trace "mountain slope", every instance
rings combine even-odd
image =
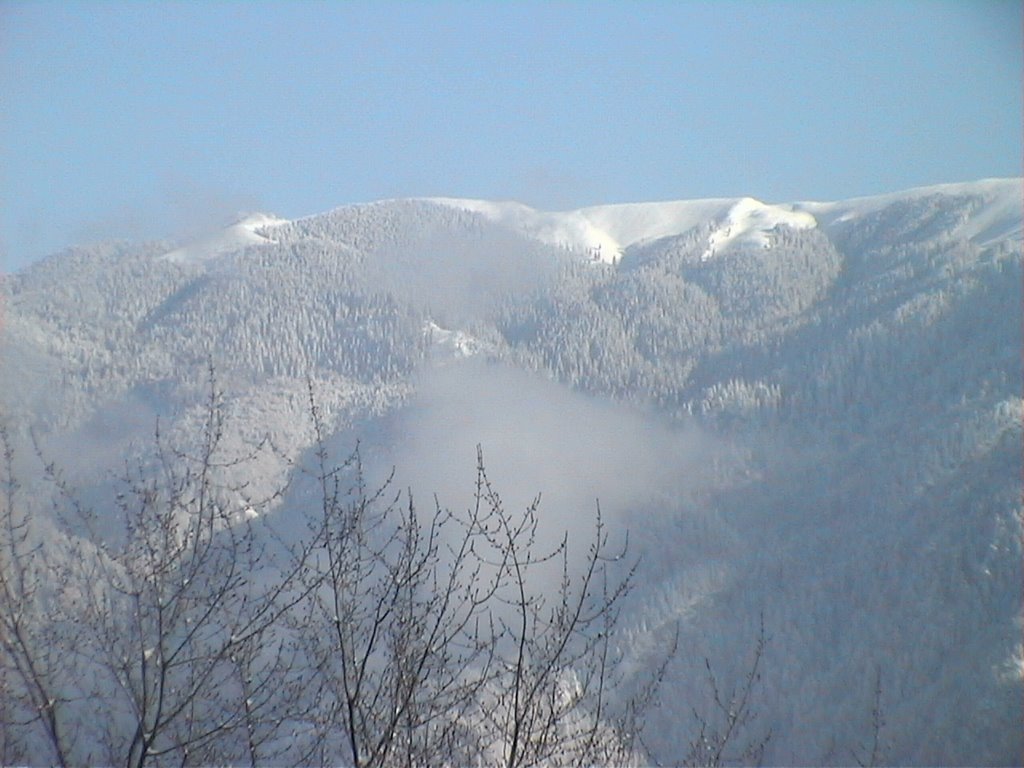
[[[692,709],[707,698],[705,656],[723,681],[740,681],[763,614],[768,636],[755,728],[774,733],[765,760],[779,764],[849,764],[869,734],[876,672],[885,713],[885,760],[892,763],[1011,764],[1022,754],[1021,519],[1022,179],[1000,179],[924,188],[850,201],[768,204],[745,198],[599,206],[552,214],[521,205],[449,198],[383,201],[288,221],[256,215],[191,243],[105,244],[67,250],[4,280],[7,315],[0,351],[0,402],[4,421],[27,452],[31,434],[83,492],[99,499],[125,456],[146,457],[157,416],[162,434],[187,437],[200,419],[209,363],[229,396],[225,439],[242,454],[268,436],[275,447],[244,480],[266,495],[288,479],[314,439],[307,412],[311,384],[337,447],[363,439],[370,473],[396,472],[419,495],[457,508],[469,503],[477,442],[511,505],[545,494],[545,536],[585,535],[596,494],[611,525],[631,529],[630,544],[642,560],[638,587],[624,616],[623,652],[638,676],[679,625],[682,651],[651,724],[652,760],[675,762],[693,733]]]

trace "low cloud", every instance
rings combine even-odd
[[[433,369],[423,375],[417,395],[398,417],[384,441],[394,446],[375,457],[376,472],[385,472],[393,464],[398,486],[412,489],[420,507],[432,506],[434,493],[442,506],[458,510],[471,507],[475,485],[477,445],[481,445],[488,475],[509,512],[519,512],[541,493],[539,538],[547,547],[558,543],[566,531],[581,551],[591,539],[598,500],[609,530],[624,532],[633,511],[679,505],[701,480],[719,449],[713,440],[694,429],[669,427],[634,409],[577,393],[563,386],[518,370],[473,359]]]
[[[259,200],[254,196],[211,189],[185,179],[167,177],[158,187],[159,193],[150,198],[143,197],[133,202],[110,207],[101,214],[79,225],[71,233],[73,245],[119,239],[138,241],[157,239],[183,243],[202,237],[232,224],[243,214],[260,210]]]

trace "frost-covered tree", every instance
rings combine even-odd
[[[0,515],[0,683],[0,744],[5,762],[143,765],[233,763],[392,765],[493,762],[509,766],[621,764],[642,759],[643,720],[674,650],[666,646],[662,664],[644,686],[625,686],[616,626],[636,568],[615,548],[598,512],[593,537],[580,555],[565,537],[545,549],[538,539],[538,499],[521,513],[508,512],[479,460],[474,507],[462,514],[436,506],[420,513],[410,493],[391,496],[390,485],[367,489],[357,453],[338,465],[331,463],[323,417],[310,396],[315,443],[316,506],[270,510],[271,499],[252,498],[232,477],[252,457],[233,455],[224,448],[224,405],[211,377],[209,399],[198,432],[183,445],[171,445],[158,429],[153,459],[128,466],[113,498],[86,507],[54,465],[45,467],[62,500],[61,527],[48,539],[35,536],[15,479],[13,452],[5,435],[5,495]]]

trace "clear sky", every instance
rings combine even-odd
[[[440,195],[518,200],[540,208],[564,209],[599,203],[748,195],[770,202],[838,199],[936,183],[1022,174],[1022,4],[1017,0],[928,0],[640,2],[199,2],[6,2],[0,5],[0,267],[12,270],[68,244],[115,237],[177,237],[229,221],[237,212],[259,210],[294,218],[350,203],[390,197]]]

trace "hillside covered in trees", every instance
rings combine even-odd
[[[515,580],[500,552],[564,556],[566,574],[608,565],[611,585],[570,583],[538,564],[536,614],[565,629],[566,606],[607,607],[615,633],[570,623],[573,653],[559,656],[537,635],[536,659],[557,658],[546,718],[587,747],[561,755],[527,751],[485,715],[502,679],[449,674],[510,659],[502,610],[486,614],[492,643],[432,661],[433,700],[465,703],[416,715],[438,727],[407,738],[405,758],[448,752],[454,762],[635,760],[643,763],[900,764],[1015,764],[1023,752],[1024,650],[1022,643],[1022,293],[1021,179],[947,185],[843,202],[769,205],[748,199],[638,204],[548,214],[514,204],[450,199],[397,200],[345,207],[292,222],[255,215],[196,242],[107,243],[68,249],[2,280],[0,412],[8,446],[0,566],[6,588],[0,623],[1,762],[61,762],[46,750],[49,714],[59,709],[70,762],[188,762],[188,752],[173,746],[194,737],[198,762],[360,763],[355,744],[321,739],[346,680],[327,676],[330,631],[343,619],[304,598],[328,593],[303,568],[349,539],[330,525],[337,477],[359,478],[363,502],[384,485],[405,498],[399,532],[366,551],[421,553],[375,560],[443,575],[455,542],[477,540],[477,565],[458,559],[464,613],[444,614],[459,626],[491,582],[508,607]],[[247,661],[288,697],[259,728],[236,705],[260,700],[232,649],[231,702],[197,696],[181,705],[237,718],[210,738],[173,732],[148,746],[142,726],[127,755],[87,721],[86,707],[107,706],[115,723],[135,723],[147,683],[126,668],[104,685],[95,653],[61,621],[104,622],[117,598],[68,592],[88,582],[65,563],[88,563],[116,585],[147,579],[132,543],[131,511],[162,509],[168,538],[196,507],[186,496],[198,487],[220,495],[209,511],[209,539],[250,573],[222,596],[238,626],[216,631],[261,633],[262,649]],[[363,575],[345,614],[371,628],[378,572],[356,560],[352,572],[332,571],[335,586]],[[19,625],[50,652],[72,643],[74,676],[47,655],[33,672],[15,651]],[[729,701],[747,691],[749,708],[729,751],[711,755],[699,749],[730,726]],[[594,659],[615,660],[616,697],[572,696],[612,670]],[[428,542],[405,539],[413,508],[423,521],[451,526]],[[410,588],[407,621],[421,625],[438,608]],[[479,511],[462,539],[449,533],[466,509]],[[651,680],[661,680],[644,718],[633,718]],[[54,690],[53,702],[32,698],[33,675]],[[360,465],[332,475],[326,467],[356,454]],[[611,564],[623,545],[633,576]],[[388,656],[372,652],[364,663],[377,672]],[[410,627],[394,625],[392,637],[411,644]],[[370,720],[362,734],[403,725]],[[506,753],[487,753],[484,742],[506,744]],[[384,749],[379,765],[406,759]],[[12,588],[19,572],[34,588]]]

